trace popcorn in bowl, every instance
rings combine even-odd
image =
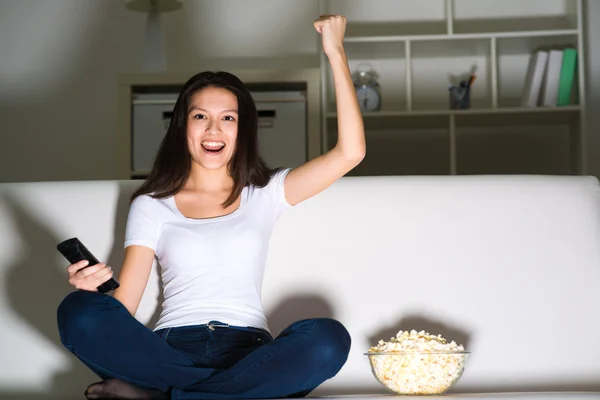
[[[441,394],[447,391],[462,375],[469,352],[465,351],[463,346],[457,344],[453,341],[449,343],[440,335],[434,336],[424,331],[419,332],[412,330],[399,332],[387,342],[381,339],[377,345],[370,348],[368,354],[373,374],[377,380],[393,392],[397,394],[418,395],[430,395]]]

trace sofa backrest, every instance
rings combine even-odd
[[[600,188],[595,178],[534,176],[457,176],[449,177],[346,177],[315,197],[289,210],[279,221],[272,237],[263,290],[263,301],[274,335],[295,320],[312,317],[334,317],[346,325],[354,341],[347,365],[315,393],[382,392],[372,375],[364,352],[382,338],[387,340],[399,330],[426,330],[463,344],[473,353],[456,390],[598,389],[600,385],[600,343],[595,335],[600,329]],[[56,306],[70,290],[65,273],[66,262],[56,250],[56,243],[76,235],[97,256],[118,270],[123,254],[124,231],[130,196],[140,181],[92,181],[0,184],[0,278],[5,289],[0,297],[0,311],[5,328],[0,331],[0,398],[7,387],[50,390],[59,395],[80,394],[81,387],[97,379],[61,347],[56,328]],[[160,288],[156,265],[136,318],[152,327],[160,304]]]

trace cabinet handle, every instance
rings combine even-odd
[[[259,120],[258,122],[259,128],[273,128],[274,126],[274,119],[276,118],[276,114],[275,110],[258,110],[258,116]]]

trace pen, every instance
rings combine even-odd
[[[469,80],[468,85],[470,87],[472,85],[476,78],[476,75],[474,74],[472,74]]]

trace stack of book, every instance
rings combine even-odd
[[[563,49],[539,50],[532,54],[527,73],[522,101],[522,106],[527,107],[536,107],[540,106],[547,107],[567,106],[576,103],[576,87],[575,82],[577,67],[577,50],[573,48],[566,48]]]

